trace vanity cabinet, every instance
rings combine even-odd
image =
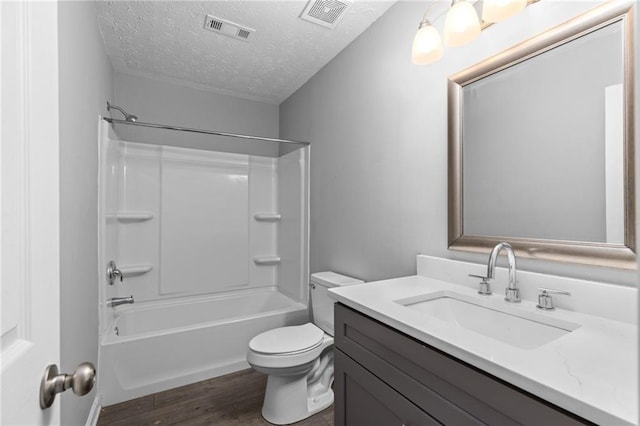
[[[434,424],[457,425],[582,425],[591,423],[438,350],[337,302],[335,306],[335,418],[337,426],[406,425],[429,425]]]

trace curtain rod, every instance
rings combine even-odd
[[[104,120],[112,124],[121,124],[137,126],[163,129],[213,135],[231,137],[253,140],[302,145],[310,145],[309,142],[270,138],[248,135],[221,132],[206,130],[159,124],[134,121],[130,121],[105,117],[102,118]]]

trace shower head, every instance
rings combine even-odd
[[[113,109],[120,111],[124,116],[125,120],[131,122],[136,122],[138,118],[137,116],[130,114],[129,114],[122,108],[115,105],[113,105],[108,102],[107,103],[107,111],[109,111]]]

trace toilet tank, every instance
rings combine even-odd
[[[334,334],[334,300],[329,296],[328,291],[329,288],[363,283],[365,281],[328,271],[311,274],[310,280],[311,296],[311,303],[313,319],[314,324],[333,337]]]

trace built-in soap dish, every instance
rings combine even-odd
[[[254,216],[255,221],[268,222],[277,222],[281,220],[281,214],[277,213],[258,213],[254,214]]]
[[[128,223],[148,221],[154,217],[153,212],[143,211],[121,211],[114,214],[106,216],[109,219],[115,219],[121,223]]]
[[[258,257],[254,257],[254,263],[258,265],[276,265],[281,263],[281,258],[278,256],[256,256]]]
[[[125,265],[118,268],[124,277],[130,277],[137,276],[145,274],[149,272],[153,269],[153,265],[147,264],[139,264],[135,265]]]

